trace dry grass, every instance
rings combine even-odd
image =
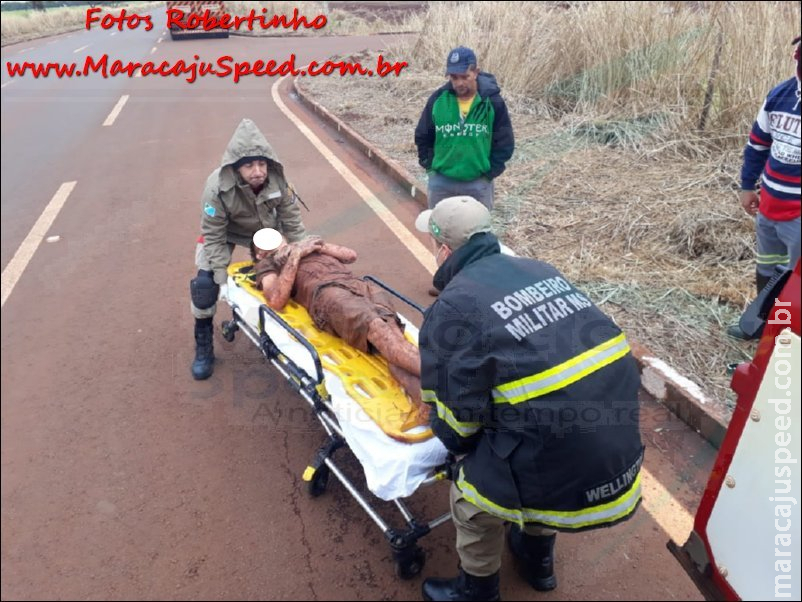
[[[228,12],[235,15],[246,15],[253,9],[257,15],[264,14],[267,18],[276,15],[285,15],[289,19],[297,12],[298,18],[304,16],[310,23],[317,15],[326,15],[327,25],[320,29],[307,28],[289,29],[264,29],[257,27],[252,30],[242,30],[237,33],[243,35],[266,36],[284,35],[291,36],[362,35],[393,32],[410,31],[409,27],[418,26],[419,20],[412,21],[413,25],[407,24],[411,17],[426,9],[423,2],[411,7],[404,3],[382,2],[325,2],[315,1],[310,2],[270,1],[235,1],[226,3]],[[324,6],[328,4],[328,12]]]
[[[799,5],[755,3],[697,3],[692,11],[686,4],[586,3],[551,9],[531,4],[505,10],[506,3],[432,5],[423,33],[409,44],[384,50],[385,58],[411,62],[402,77],[381,79],[341,78],[304,79],[302,84],[322,103],[425,182],[426,174],[418,165],[412,133],[429,94],[444,81],[441,70],[449,48],[459,44],[474,45],[484,68],[497,76],[511,111],[516,137],[516,152],[504,175],[496,181],[495,227],[505,242],[520,253],[553,263],[619,322],[626,331],[695,382],[719,405],[732,409],[726,365],[749,358],[756,344],[733,342],[724,334],[754,295],[754,225],[739,207],[737,193],[742,149],[751,121],[770,87],[794,74],[789,42],[795,36],[793,22],[776,18],[785,11],[798,15]],[[718,36],[704,30],[705,23],[728,32],[703,133],[698,127]],[[774,11],[766,40],[736,48],[747,36],[728,30],[736,25],[754,33],[757,23],[768,23],[769,11]],[[368,63],[376,59],[364,53],[350,57]],[[681,38],[680,47],[666,41]],[[695,27],[695,37],[683,34]]]
[[[54,8],[43,11],[28,10],[24,11],[3,11],[0,23],[0,44],[5,45],[17,43],[37,38],[85,28],[86,16],[86,11],[90,8],[87,4],[82,6]],[[110,9],[106,8],[99,14],[105,14],[110,12],[117,13],[123,8],[141,11],[164,3],[158,2],[134,2]]]
[[[761,99],[771,87],[793,75],[790,41],[799,34],[800,2],[545,2],[529,3],[507,2],[469,3],[433,2],[415,44],[400,50],[423,71],[440,73],[448,50],[461,43],[476,49],[482,68],[495,74],[509,97],[519,96],[538,104],[542,112],[558,117],[568,114],[594,119],[613,115],[616,119],[659,118],[667,132],[697,133],[691,140],[670,135],[667,143],[695,151],[738,146],[755,115]]]

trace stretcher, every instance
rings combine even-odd
[[[412,578],[423,569],[426,554],[417,544],[419,539],[450,519],[450,512],[427,522],[418,520],[403,501],[419,488],[450,478],[453,458],[427,424],[422,424],[413,405],[390,373],[384,358],[359,351],[338,338],[316,328],[306,309],[291,300],[282,311],[275,311],[265,304],[262,294],[254,285],[251,261],[232,264],[228,270],[228,302],[232,311],[232,319],[223,323],[223,337],[232,342],[237,331],[242,331],[310,406],[326,433],[326,439],[304,471],[303,479],[311,496],[324,494],[331,474],[336,477],[382,531],[392,549],[396,573],[401,578]],[[376,498],[393,503],[402,516],[404,527],[399,529],[390,526],[365,496],[337,465],[333,457],[336,451],[345,446],[349,447],[362,467],[367,488]],[[405,327],[405,336],[417,346],[417,328],[399,313]],[[422,309],[373,277],[365,277],[417,310]]]

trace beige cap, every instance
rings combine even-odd
[[[492,228],[490,211],[484,205],[472,197],[468,196],[456,196],[444,199],[437,204],[434,209],[423,211],[416,220],[415,225],[418,231],[429,233],[439,242],[448,246],[453,250],[457,249],[466,243],[474,234],[482,232],[490,232]]]
[[[263,251],[272,251],[278,248],[281,244],[283,240],[281,233],[274,229],[270,228],[263,228],[256,232],[253,237],[254,246]]]

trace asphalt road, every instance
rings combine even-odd
[[[408,581],[396,578],[389,544],[350,495],[335,481],[321,498],[310,498],[300,476],[323,440],[323,432],[302,401],[243,336],[231,344],[216,338],[217,368],[211,381],[194,382],[189,373],[194,347],[188,296],[203,184],[241,118],[253,118],[271,142],[310,211],[303,214],[308,230],[359,251],[358,270],[383,278],[420,303],[428,303],[429,274],[410,249],[410,241],[427,242],[418,235],[389,227],[275,103],[270,95],[275,78],[246,78],[234,86],[231,80],[205,76],[191,85],[177,77],[10,78],[4,67],[2,78],[2,234],[0,246],[4,286],[2,317],[2,599],[418,599],[421,577],[454,574],[457,563],[450,523],[420,540],[428,559],[421,576]],[[508,554],[501,572],[504,599],[703,599],[664,546],[671,537],[684,542],[714,457],[712,449],[685,425],[645,398],[642,428],[646,445],[645,503],[634,519],[612,529],[557,538],[557,591],[537,595],[516,577]],[[160,27],[115,33],[93,30],[4,47],[2,61],[73,61],[87,54],[129,60],[212,59],[228,53],[238,60],[297,57],[297,63],[386,44],[382,37],[225,39],[173,42]],[[410,228],[420,207],[293,100],[285,79],[278,90],[284,102],[404,227]],[[60,239],[39,244],[21,269],[12,260],[61,185],[76,182],[44,236]],[[430,519],[448,509],[445,483],[417,492],[409,503],[420,518]],[[129,97],[111,125],[102,125],[124,94]],[[360,470],[346,450],[340,453],[357,476]],[[217,322],[230,316],[221,308]]]

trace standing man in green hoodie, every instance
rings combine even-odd
[[[196,249],[197,276],[190,281],[191,307],[195,322],[196,355],[192,365],[192,375],[197,380],[204,380],[212,376],[215,359],[213,349],[213,319],[218,299],[226,296],[227,271],[235,245],[250,249],[253,235],[262,228],[278,229],[291,243],[305,238],[306,234],[295,194],[285,177],[284,168],[264,136],[251,119],[242,119],[228,144],[219,167],[208,177],[201,202],[202,212],[201,233]]]
[[[508,111],[494,75],[480,72],[474,51],[462,46],[452,50],[447,57],[446,72],[449,81],[431,95],[423,111],[415,132],[415,139],[420,165],[429,171],[428,200],[430,210],[442,199],[453,196],[468,195],[474,197],[489,209],[493,208],[493,180],[502,173],[514,150],[514,135]]]

